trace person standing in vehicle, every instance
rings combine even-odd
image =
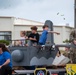
[[[26,42],[26,32],[25,31],[21,31],[20,34],[19,46],[25,46]]]
[[[27,42],[26,46],[36,46],[38,44],[39,40],[39,35],[37,31],[37,27],[36,26],[32,26],[31,28],[31,32],[28,37],[28,44]]]
[[[43,31],[40,37],[39,41],[39,45],[45,45],[47,38],[47,34],[50,33],[60,34],[60,33],[53,31],[49,31],[49,29],[48,25],[44,25],[43,27]]]

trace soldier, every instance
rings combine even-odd
[[[70,37],[71,47],[66,48],[67,51],[65,55],[69,57],[71,61],[71,63],[76,63],[76,55],[75,57],[76,53],[76,29],[73,29],[70,34]]]
[[[76,64],[76,38],[72,40],[74,41],[71,43],[72,48],[71,46],[70,50],[69,57],[71,59],[71,63],[72,63]]]
[[[70,41],[73,41],[74,38],[76,38],[76,29],[73,29],[70,34]]]

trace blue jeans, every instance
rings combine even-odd
[[[28,44],[27,42],[28,46],[38,45],[36,44],[38,43],[34,42],[30,41],[32,40],[28,40]]]

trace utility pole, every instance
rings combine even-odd
[[[74,0],[74,28],[76,28],[76,0]]]

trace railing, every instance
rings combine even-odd
[[[65,75],[66,71],[63,67],[62,69],[47,69],[47,71],[49,74],[49,75],[53,74],[64,75]],[[15,73],[12,75],[22,75],[20,74],[24,75],[27,74],[25,75],[29,75],[33,73],[34,73],[35,70],[15,70]]]

